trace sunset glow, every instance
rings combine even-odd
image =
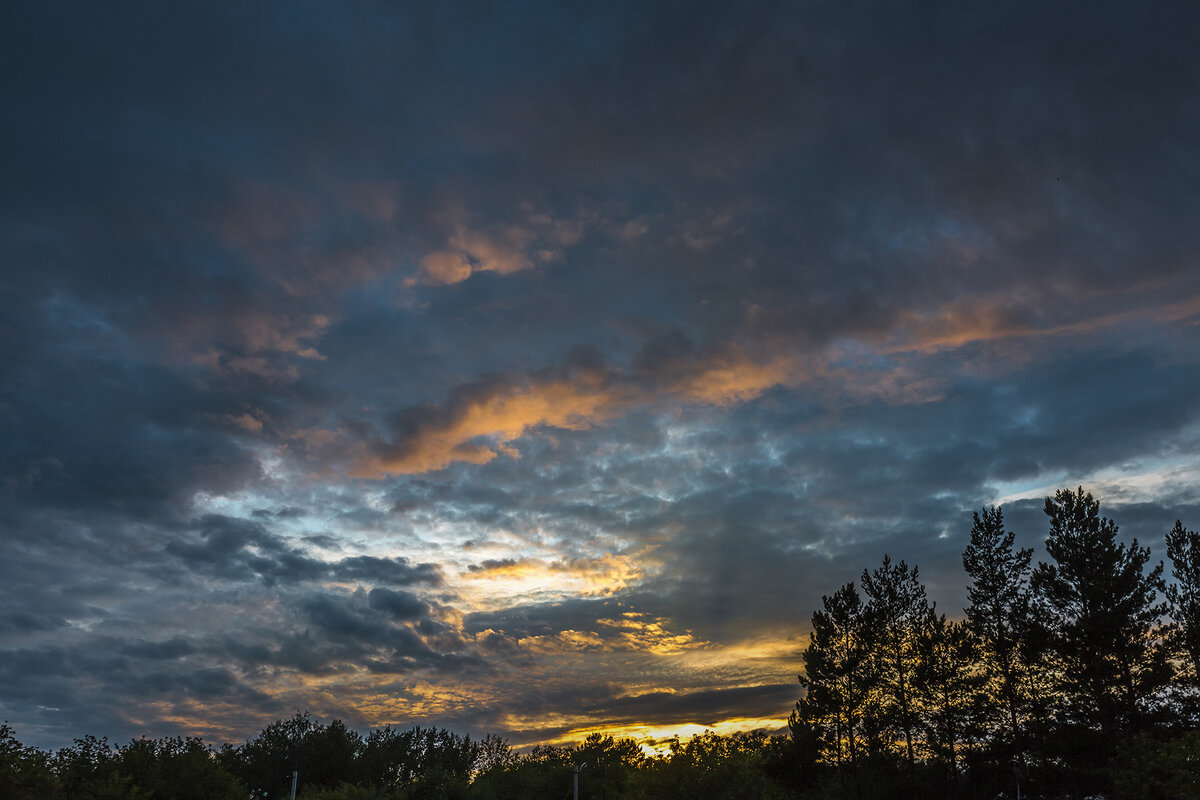
[[[1200,183],[1196,11],[1134,11],[1131,5],[754,3],[431,4],[330,0],[236,4],[182,0],[157,4],[17,2],[3,59],[12,89],[4,131],[0,367],[0,715],[27,744],[57,748],[80,736],[201,736],[236,744],[298,710],[354,728],[435,726],[528,748],[602,733],[634,739],[650,754],[698,732],[782,731],[797,699],[813,609],[885,554],[917,565],[939,612],[960,617],[967,597],[960,562],[975,509],[1000,502],[1021,546],[1043,545],[1042,499],[1059,487],[1087,486],[1154,556],[1175,519],[1200,521]]]

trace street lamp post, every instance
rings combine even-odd
[[[577,765],[574,769],[573,784],[573,796],[574,800],[579,800],[579,773],[587,766],[586,762]]]

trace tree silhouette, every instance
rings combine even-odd
[[[145,791],[155,800],[241,800],[247,793],[239,781],[217,761],[212,750],[201,739],[194,737],[169,737],[156,740],[143,738],[136,739],[118,750],[114,760],[117,771],[128,778],[131,786]]]
[[[980,738],[980,693],[986,676],[979,668],[979,642],[964,622],[948,622],[945,615],[936,616],[918,635],[914,685],[923,710],[925,741],[932,757],[944,764],[952,787],[957,783],[961,750],[966,742]]]
[[[1030,704],[1029,678],[1031,642],[1029,618],[1031,598],[1029,584],[1033,549],[1014,547],[1015,533],[1005,530],[1002,508],[993,506],[974,513],[969,543],[962,556],[964,569],[972,581],[968,588],[969,604],[965,611],[969,627],[980,643],[980,662],[987,680],[986,691],[991,705],[1003,713],[1003,732],[1008,757],[1023,770],[1025,744],[1024,725]]]
[[[36,800],[54,796],[58,786],[58,780],[53,768],[53,763],[49,753],[23,745],[17,738],[14,731],[8,724],[0,724],[0,786],[5,796],[14,800]]]
[[[919,716],[914,693],[914,674],[919,660],[918,643],[923,632],[933,621],[934,611],[927,599],[925,588],[920,582],[917,567],[910,569],[903,560],[895,565],[886,554],[881,566],[872,572],[864,570],[861,579],[864,594],[868,597],[867,614],[877,631],[878,647],[874,650],[878,658],[884,714],[889,726],[895,733],[903,736],[906,760],[911,767],[916,764],[916,738]]]
[[[264,792],[271,797],[284,797],[289,793],[292,771],[299,770],[299,785],[304,788],[333,787],[351,778],[354,763],[361,745],[361,738],[337,719],[326,726],[311,718],[307,712],[297,712],[293,717],[270,724],[254,739],[237,748],[226,748],[221,751],[220,758],[232,772],[240,777],[251,792],[257,792],[260,798]]]
[[[1150,549],[1117,542],[1117,524],[1099,514],[1099,502],[1080,487],[1076,491],[1060,490],[1044,504],[1051,528],[1045,546],[1054,563],[1040,563],[1033,572],[1031,584],[1036,597],[1039,618],[1044,622],[1057,663],[1055,705],[1063,730],[1060,740],[1075,752],[1067,754],[1084,768],[1090,760],[1095,775],[1104,770],[1118,741],[1140,728],[1151,700],[1171,676],[1157,626],[1166,604],[1156,601],[1157,593],[1165,590],[1161,563],[1146,573]]]
[[[1181,661],[1180,677],[1182,682],[1194,689],[1200,688],[1200,533],[1185,529],[1178,519],[1172,530],[1165,535],[1167,554],[1172,563],[1172,575],[1175,581],[1167,590],[1171,616],[1177,626],[1171,638],[1174,653]]]
[[[838,765],[856,765],[864,748],[869,752],[879,748],[879,742],[871,740],[880,725],[872,724],[872,694],[879,682],[878,662],[872,658],[874,630],[868,619],[867,610],[853,583],[849,582],[832,595],[822,597],[822,609],[814,612],[812,618],[813,631],[804,654],[805,672],[799,678],[807,693],[796,705],[790,724],[795,736],[803,728],[816,734],[826,759]]]

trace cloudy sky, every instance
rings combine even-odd
[[[822,597],[888,554],[917,565],[941,611],[960,613],[965,592],[960,560],[974,508],[1000,502],[1024,545],[1045,537],[1039,498],[1064,485],[1091,488],[1128,536],[1156,548],[1174,519],[1200,525],[1200,14],[1193,3],[756,3],[36,2],[9,4],[3,14],[0,215],[0,714],[26,743],[59,747],[78,735],[193,735],[235,743],[299,708],[355,726],[434,724],[531,745],[601,731],[641,737],[778,725],[794,703],[808,619]]]

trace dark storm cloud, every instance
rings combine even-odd
[[[218,491],[256,478],[258,468],[233,438],[210,420],[239,408],[231,399],[193,390],[182,377],[158,368],[140,368],[123,361],[39,345],[32,362],[10,362],[4,369],[8,376],[6,414],[15,425],[0,454],[6,487],[14,499],[5,516],[20,514],[24,506],[106,510],[137,516],[169,515],[197,484]]]
[[[139,652],[121,656],[97,655],[95,643],[90,646],[50,646],[6,651],[5,665],[0,669],[4,682],[0,700],[8,711],[27,719],[35,732],[82,726],[103,728],[107,735],[132,738],[140,733],[139,725],[129,719],[143,703],[161,703],[185,711],[194,703],[233,703],[253,714],[269,713],[274,704],[270,696],[254,689],[223,665],[202,666],[186,659],[168,664]],[[189,727],[164,722],[164,731],[185,732]],[[53,732],[46,738],[57,741]]]
[[[210,514],[198,522],[197,535],[175,539],[165,546],[165,552],[185,563],[190,570],[212,573],[226,579],[258,577],[267,583],[309,581],[323,578],[338,581],[361,581],[391,585],[437,585],[441,583],[441,575],[436,565],[428,563],[412,564],[404,557],[382,558],[370,556],[351,556],[330,563],[315,559],[255,522]]]
[[[0,616],[0,631],[12,633],[25,633],[49,631],[62,626],[66,625],[66,619],[33,613],[25,610],[19,610]]]
[[[384,646],[416,654],[423,654],[429,652],[421,639],[410,628],[391,625],[384,621],[381,615],[360,613],[358,609],[339,598],[323,594],[315,594],[302,601],[302,608],[311,622],[319,628],[334,642],[351,642],[365,646]]]
[[[748,637],[796,634],[821,596],[890,555],[919,565],[939,608],[952,613],[964,599],[959,562],[973,510],[1000,497],[1023,544],[1040,545],[1046,524],[1030,489],[1092,482],[1123,533],[1156,546],[1175,517],[1195,528],[1198,358],[1197,105],[1196,8],[1180,3],[1027,5],[771,3],[442,4],[432,9],[309,1],[277,5],[18,3],[0,57],[9,116],[0,139],[13,160],[0,187],[0,420],[0,711],[54,745],[86,732],[140,733],[120,709],[164,701],[184,720],[188,698],[250,709],[203,730],[258,730],[266,716],[320,700],[287,682],[295,674],[344,682],[364,667],[407,704],[419,677],[483,698],[509,668],[546,678],[486,708],[430,703],[446,719],[501,726],[507,710],[558,716],[591,693],[590,720],[718,720],[733,713],[777,714],[798,664],[776,664],[726,690],[695,674],[570,661],[572,645],[601,661],[606,648],[653,648],[634,623],[723,648]],[[538,585],[527,594],[486,593],[508,570]],[[329,714],[365,720],[353,699]],[[154,733],[202,729],[162,720]]]
[[[158,660],[164,659],[168,660],[180,658],[189,655],[194,652],[194,645],[181,637],[177,637],[160,642],[146,641],[133,641],[122,643],[119,647],[120,652],[135,658]]]
[[[436,565],[427,563],[411,565],[405,557],[381,558],[366,556],[357,556],[343,559],[333,564],[330,569],[331,575],[338,580],[360,580],[393,585],[410,585],[423,584],[437,586],[443,581]]]
[[[383,611],[395,619],[405,620],[419,618],[427,614],[429,610],[428,605],[410,593],[382,588],[374,588],[369,595],[370,607]]]

